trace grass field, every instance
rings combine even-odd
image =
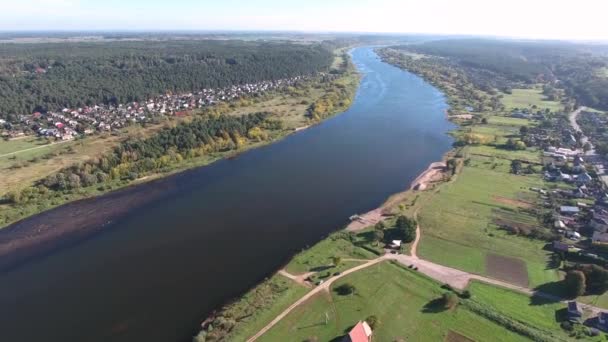
[[[528,108],[535,105],[540,109],[549,109],[554,112],[563,110],[563,106],[559,102],[546,100],[540,88],[535,88],[531,89],[512,89],[512,94],[505,94],[502,100],[502,102],[508,110],[515,108]]]
[[[537,285],[556,280],[558,275],[556,269],[546,269],[550,254],[543,250],[544,242],[510,235],[506,232],[498,229],[494,221],[505,214],[511,221],[534,225],[536,218],[517,207],[498,199],[509,199],[517,201],[526,196],[534,196],[528,188],[542,186],[542,181],[539,176],[524,176],[509,174],[503,171],[504,166],[497,171],[490,168],[480,159],[477,164],[471,162],[453,182],[442,185],[436,193],[423,203],[419,212],[419,220],[422,230],[422,239],[417,253],[422,257],[443,264],[475,273],[486,274],[485,259],[488,252],[519,258],[526,262],[531,285]],[[476,156],[471,156],[471,160],[476,160]]]
[[[303,341],[307,340],[331,341],[342,336],[358,321],[373,315],[377,316],[379,323],[374,332],[374,341],[444,341],[450,330],[476,341],[523,341],[528,340],[460,306],[452,310],[445,310],[435,304],[438,297],[444,292],[437,283],[406,269],[389,263],[381,263],[347,276],[333,284],[333,289],[347,282],[355,286],[355,295],[340,296],[334,291],[320,294],[297,308],[259,339],[259,341]],[[326,314],[329,319],[325,325]]]
[[[285,268],[290,274],[300,274],[331,266],[333,257],[339,257],[343,259],[351,258],[352,259],[371,259],[377,257],[375,254],[357,246],[346,240],[339,238],[330,237],[321,241],[312,247],[296,255]]]

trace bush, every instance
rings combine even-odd
[[[442,302],[445,309],[451,309],[455,307],[459,302],[459,299],[457,295],[452,292],[447,292],[442,295]]]
[[[370,316],[368,316],[365,320],[368,324],[372,330],[375,330],[378,325],[379,325],[379,321],[377,317],[378,316],[372,315]]]
[[[337,293],[340,295],[350,295],[355,293],[356,292],[356,288],[351,284],[349,283],[345,283],[335,288],[336,293]]]
[[[468,299],[471,298],[471,294],[469,290],[465,290],[461,293],[460,297],[464,299]]]
[[[586,278],[584,273],[580,271],[576,270],[571,271],[567,272],[564,282],[566,288],[569,296],[572,298],[575,298],[584,294],[586,287]]]

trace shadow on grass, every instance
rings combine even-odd
[[[310,328],[319,327],[317,326],[322,326],[326,325],[325,322],[319,322],[317,323],[312,324],[305,326],[299,327],[296,329],[301,330],[302,330]]]
[[[562,298],[566,292],[563,284],[560,280],[556,282],[552,282],[546,283],[534,288],[534,293],[531,297],[530,301],[530,305],[541,305],[552,304],[561,302]]]
[[[334,267],[333,265],[325,265],[323,266],[318,266],[310,268],[310,271],[313,272],[321,272],[330,269]]]
[[[438,313],[443,312],[447,310],[445,307],[444,302],[442,298],[437,298],[432,300],[425,305],[422,310],[423,313]]]
[[[555,313],[555,320],[558,324],[567,320],[568,316],[567,317],[568,312],[567,308],[563,308],[559,310],[556,310]]]

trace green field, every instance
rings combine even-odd
[[[562,303],[547,303],[539,305],[532,304],[530,297],[510,290],[501,288],[483,283],[474,281],[469,285],[469,289],[472,294],[472,298],[506,314],[520,321],[525,321],[543,329],[560,331],[559,323],[556,319],[556,313],[567,306]]]
[[[332,257],[339,257],[343,259],[371,259],[378,256],[362,248],[355,246],[351,242],[334,235],[323,240],[312,247],[296,255],[285,268],[290,274],[300,274],[328,267],[323,271],[338,271],[331,268]]]
[[[495,169],[486,164],[487,160],[471,156],[472,161],[454,181],[441,186],[439,190],[422,205],[418,216],[422,231],[422,237],[418,252],[421,257],[445,265],[480,274],[487,274],[485,263],[486,254],[492,253],[519,258],[526,262],[530,284],[533,286],[558,279],[557,269],[547,269],[549,253],[542,250],[545,243],[537,240],[514,236],[502,230],[498,230],[494,221],[503,216],[513,222],[531,225],[535,225],[536,221],[535,217],[519,209],[516,202],[510,204],[509,200],[517,201],[523,198],[527,200],[535,195],[528,188],[533,187],[542,187],[542,181],[538,175],[524,176],[509,174],[503,171],[508,166],[503,164]]]
[[[531,89],[512,89],[512,94],[505,94],[502,100],[502,102],[507,109],[519,108],[521,109],[535,106],[539,109],[548,109],[554,112],[563,110],[563,106],[559,102],[546,100],[542,93],[542,89],[536,88]]]
[[[345,283],[354,284],[357,294],[342,296],[332,290],[329,294],[324,293],[320,294],[298,307],[260,338],[259,341],[331,341],[345,334],[357,321],[365,319],[371,315],[376,315],[380,323],[375,329],[373,337],[374,341],[443,341],[451,330],[476,341],[526,341],[527,339],[493,322],[470,311],[461,305],[453,310],[445,310],[436,304],[436,300],[444,292],[438,284],[414,272],[389,263],[381,263],[347,276],[337,281],[333,288]],[[536,314],[536,308],[528,306],[525,309]],[[326,314],[328,321],[326,325]]]

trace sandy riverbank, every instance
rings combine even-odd
[[[441,182],[444,178],[447,167],[445,160],[431,163],[411,184],[409,188],[403,192],[412,191],[423,191],[429,188],[434,183]],[[381,206],[364,214],[359,215],[350,222],[345,229],[348,231],[357,231],[375,224],[392,216],[388,211],[393,205],[396,200],[392,199],[396,196],[391,196],[391,198]],[[396,197],[398,200],[399,196]]]

